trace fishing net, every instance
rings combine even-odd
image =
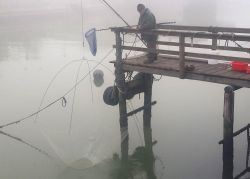
[[[92,101],[89,80],[83,80],[77,89],[74,103],[73,102],[74,93],[71,93],[65,97],[67,102],[63,107],[60,105],[56,105],[52,106],[43,113],[40,113],[39,118],[36,123],[45,139],[48,143],[54,154],[52,154],[64,164],[66,168],[71,168],[79,170],[88,169],[94,167],[108,158],[112,158],[113,154],[119,152],[120,140],[119,124],[117,120],[118,116],[114,115],[116,108],[106,108],[101,98],[103,91],[97,88],[93,88],[93,94],[95,94],[95,101]],[[64,93],[75,81],[74,77],[72,78],[65,78],[66,74],[62,74],[52,83],[65,84],[60,86],[56,85],[51,86],[45,96],[44,103],[40,106],[41,108],[47,103],[48,98],[60,95],[60,92]],[[81,69],[81,74],[79,76],[91,75],[87,65],[83,65]],[[72,124],[72,130],[69,130],[71,113],[72,109],[72,104],[74,104],[74,110]],[[96,64],[90,64],[91,70]],[[59,83],[60,79],[63,81]]]

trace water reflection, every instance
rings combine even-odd
[[[98,69],[93,72],[94,83],[96,87],[101,87],[102,86],[104,82],[104,77],[103,79],[104,75],[104,74],[102,70]]]
[[[129,144],[129,139],[127,135],[121,143],[122,148],[121,149],[121,156],[114,152],[113,156],[91,167],[83,169],[78,167],[85,166],[87,161],[84,158],[78,161],[73,165],[67,167],[61,173],[58,177],[58,179],[80,178],[95,179],[100,179],[98,178],[107,179],[157,179],[155,172],[155,164],[156,158],[153,151],[153,146],[158,142],[152,140],[152,132],[151,128],[144,128],[144,134],[145,146],[140,146],[136,147],[132,154],[128,154]]]
[[[155,161],[156,159],[153,152],[153,146],[157,143],[156,141],[152,142],[152,132],[151,127],[144,127],[144,136],[145,146],[138,146],[131,155],[128,155],[128,144],[129,140],[128,136],[122,140],[121,147],[122,155],[120,160],[117,154],[113,155],[114,160],[119,160],[121,164],[120,165],[120,166],[115,173],[113,173],[112,179],[134,179],[138,178],[147,179],[157,179],[155,172]]]

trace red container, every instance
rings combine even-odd
[[[248,67],[248,63],[243,62],[233,61],[231,65],[232,65],[232,70],[236,71],[245,72],[246,71]]]

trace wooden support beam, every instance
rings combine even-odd
[[[126,95],[125,75],[124,72],[122,68],[122,56],[121,39],[120,34],[118,31],[116,34],[116,63],[115,68],[116,66],[115,73],[115,79],[117,86],[119,90],[119,103],[120,121],[120,127],[123,128],[127,128],[128,125],[126,116],[127,112],[126,102],[126,98],[125,93]]]
[[[145,163],[144,165],[146,169],[147,177],[149,179],[157,179],[156,175],[155,174],[155,158],[153,152],[153,146],[152,131],[151,127],[144,127],[144,131],[143,129],[144,135],[145,147],[146,155],[144,156],[145,158]]]
[[[234,166],[233,161],[234,156],[233,155],[233,137],[232,139],[233,134],[234,116],[234,87],[230,86],[227,86],[225,89],[224,100],[224,106],[223,119],[224,117],[223,123],[224,127],[223,134],[224,139],[223,148],[223,179],[233,179],[233,170]]]
[[[249,159],[250,155],[249,157],[250,153],[250,130],[248,126],[247,131],[247,148],[246,161],[246,168],[249,168]]]
[[[242,133],[243,132],[250,128],[250,124],[248,124],[248,125],[244,127],[233,133],[234,134],[230,137],[235,137]],[[223,144],[224,142],[224,140],[222,140],[218,142],[220,143],[218,144]]]
[[[121,141],[121,164],[122,172],[120,178],[122,179],[126,179],[128,178],[127,173],[128,175],[128,142],[129,138],[128,131],[128,120],[126,114],[127,114],[126,97],[126,91],[125,76],[124,72],[122,68],[122,51],[121,44],[122,44],[120,35],[120,31],[116,31],[116,55],[115,74],[115,79],[117,86],[119,90],[119,107],[120,121]]]
[[[239,179],[249,172],[249,168],[247,169],[246,169],[243,171],[238,175],[233,179]]]
[[[143,110],[147,107],[149,107],[154,105],[158,102],[154,101],[150,103],[150,106],[143,106],[136,109],[132,111],[127,114],[127,117],[129,117],[137,113],[142,111]]]
[[[151,127],[151,104],[150,106],[152,99],[152,89],[153,79],[153,75],[151,74],[145,74],[144,79],[145,86],[144,99],[144,106],[145,106],[143,114],[143,123],[144,127]]]
[[[129,147],[129,143],[128,128],[122,128],[120,129],[121,135],[121,171],[118,176],[119,179],[128,179],[129,176],[127,175],[129,174],[128,170],[129,166],[128,162],[129,154],[128,156]]]

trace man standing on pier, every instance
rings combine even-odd
[[[139,12],[140,16],[138,24],[138,29],[141,30],[151,30],[156,28],[156,20],[154,14],[147,8],[142,4],[138,4],[137,7],[137,11]],[[155,34],[143,33],[142,31],[141,36],[142,40],[146,43],[147,47],[147,48],[156,50],[156,45],[157,35]],[[147,55],[147,59],[143,62],[146,63],[153,63],[153,61],[157,60],[157,53],[155,52],[153,53],[148,53]]]

